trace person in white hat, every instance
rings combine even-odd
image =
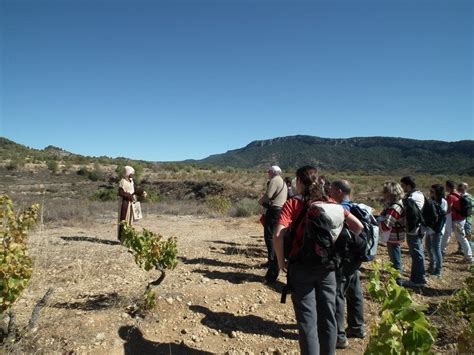
[[[282,208],[287,199],[287,186],[281,176],[282,171],[279,166],[273,165],[267,171],[269,180],[268,180],[265,194],[257,201],[266,209],[264,219],[264,238],[267,248],[268,266],[268,270],[265,276],[266,282],[273,282],[277,279],[279,272],[278,266],[273,245],[273,235],[274,229]]]
[[[118,239],[121,240],[121,227],[120,223],[124,221],[129,225],[132,225],[133,220],[132,207],[132,203],[137,201],[137,195],[146,197],[146,192],[136,189],[134,183],[133,178],[135,173],[135,169],[130,166],[125,166],[123,176],[119,183],[119,206],[118,221],[119,225],[118,230]]]

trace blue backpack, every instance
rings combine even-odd
[[[352,233],[352,246],[349,245],[350,252],[355,258],[357,260],[364,262],[374,261],[377,251],[379,236],[379,230],[377,222],[374,216],[370,212],[359,205],[351,202],[343,203],[343,205],[349,206],[350,213],[356,217],[362,224],[364,228],[362,232],[357,236]]]

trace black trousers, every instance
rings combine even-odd
[[[279,271],[273,243],[273,235],[275,228],[277,222],[281,212],[281,208],[271,207],[266,210],[265,217],[264,238],[267,249],[267,256],[269,264],[269,268],[265,277],[269,281],[274,281],[278,278]]]

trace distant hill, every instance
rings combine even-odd
[[[14,161],[16,165],[21,166],[27,162],[33,162],[62,161],[74,164],[89,164],[93,163],[122,165],[133,162],[151,166],[153,163],[140,160],[135,160],[124,158],[125,157],[111,158],[106,156],[94,157],[85,156],[69,152],[61,148],[57,147],[51,145],[41,150],[28,147],[14,142],[4,137],[0,137],[0,160],[9,160]]]
[[[474,176],[474,140],[468,140],[456,142],[428,141],[400,138],[378,137],[335,139],[298,135],[251,142],[245,147],[214,155],[201,160],[187,160],[182,162],[162,163],[166,165],[194,165],[204,167],[226,167],[252,169],[262,169],[276,163],[286,170],[293,169],[306,164],[315,165],[325,171],[351,171],[388,174],[405,172],[410,173],[443,174],[464,174]],[[124,158],[94,157],[87,157],[68,152],[58,147],[49,146],[42,150],[33,149],[4,138],[0,137],[0,160],[13,160],[20,161],[20,165],[26,161],[34,162],[56,160],[79,164],[93,163],[110,164],[139,163],[150,168],[157,163]]]
[[[198,162],[213,166],[226,166],[240,168],[264,168],[276,163],[286,169],[293,169],[306,164],[315,165],[324,170],[339,171],[361,171],[369,173],[384,173],[403,172],[441,174],[450,173],[474,175],[474,141],[469,140],[454,142],[435,141],[431,140],[427,141],[401,138],[377,137],[339,139],[332,139],[310,136],[298,135],[251,142],[246,147],[211,156]]]

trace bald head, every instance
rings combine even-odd
[[[337,180],[332,182],[331,187],[331,197],[338,202],[342,202],[344,200],[350,199],[350,195],[352,191],[352,188],[350,183],[346,180]]]

